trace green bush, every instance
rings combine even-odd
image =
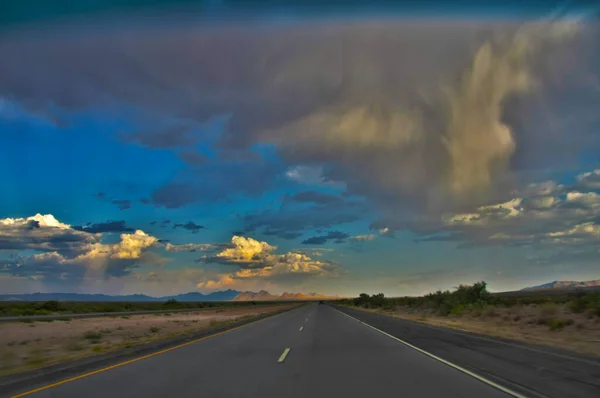
[[[465,307],[463,304],[459,304],[455,306],[450,310],[450,314],[455,315],[462,315],[465,311]]]
[[[566,325],[565,321],[564,320],[555,318],[550,320],[547,323],[550,329],[550,330],[554,331],[563,329]]]
[[[102,339],[102,334],[97,332],[91,331],[84,333],[83,338],[90,341],[91,343],[97,342]]]

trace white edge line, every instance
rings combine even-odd
[[[299,331],[302,331],[303,329],[303,327],[300,327]]]
[[[283,352],[279,358],[277,362],[280,363],[284,362],[285,359],[288,354],[291,350],[290,348],[286,348]]]
[[[484,341],[488,341],[496,344],[500,344],[518,348],[552,356],[591,365],[596,367],[600,366],[600,362],[593,360],[589,360],[575,357],[563,354],[536,348],[516,343],[512,343],[505,341],[483,337],[468,331],[463,331],[447,326],[437,326],[414,320],[395,317],[394,318],[413,323],[418,324],[419,326],[435,330],[440,330],[444,329],[444,332],[454,334]]]
[[[506,393],[516,398],[529,398],[526,396],[511,390],[488,379],[459,366],[413,345],[407,342],[387,333],[345,313],[336,309],[335,310],[350,318],[355,320],[368,327],[373,329],[411,348],[447,365],[464,373],[480,381]]]

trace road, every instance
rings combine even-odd
[[[437,327],[347,307],[337,307],[342,311],[364,322],[449,361],[532,398],[567,398],[600,397],[600,359],[587,357],[560,350],[454,330],[449,328]]]
[[[425,397],[499,397],[522,396],[517,394],[511,395],[475,377],[427,355],[350,317],[328,305],[310,304],[190,345],[74,380],[27,395],[36,398],[49,397],[73,398],[85,397],[112,398],[138,396],[147,397],[308,397],[312,398],[386,396]]]

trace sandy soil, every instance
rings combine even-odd
[[[587,355],[600,357],[600,318],[589,314],[577,314],[569,312],[564,306],[557,305],[549,306],[532,306],[490,309],[479,316],[475,316],[467,314],[460,316],[439,316],[423,311],[417,311],[404,307],[399,307],[394,311],[370,310],[388,315],[438,326],[442,326],[467,331],[536,344],[551,346]],[[549,324],[553,320],[560,320],[564,323],[564,327],[552,329]]]
[[[76,319],[65,321],[41,322],[27,323],[23,322],[5,323],[0,324],[0,375],[32,369],[51,364],[127,347],[155,340],[167,338],[201,329],[212,327],[244,317],[252,317],[264,313],[282,310],[289,306],[261,306],[257,308],[233,308],[194,312],[136,315],[129,316]]]

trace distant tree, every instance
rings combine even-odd
[[[170,306],[174,306],[179,304],[179,302],[175,299],[170,299],[165,302],[165,305]]]
[[[61,305],[59,301],[53,300],[48,300],[50,301],[46,301],[42,306],[43,309],[49,311],[56,312],[61,310]]]

